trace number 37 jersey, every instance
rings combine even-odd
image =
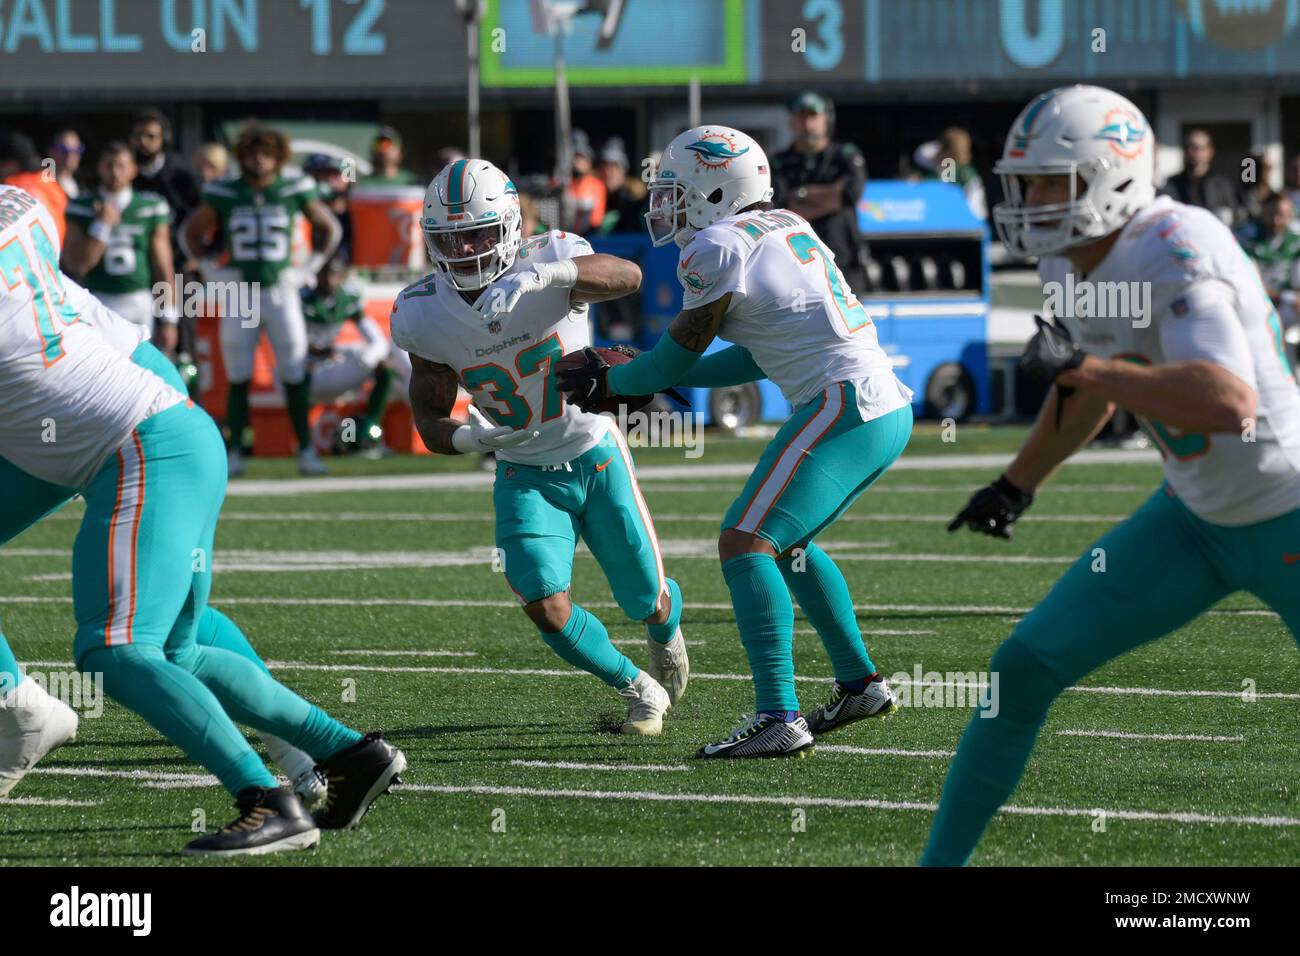
[[[405,288],[395,300],[390,326],[394,343],[407,352],[452,369],[481,412],[497,424],[540,431],[539,437],[518,447],[497,452],[499,458],[527,465],[561,464],[581,455],[604,438],[611,424],[600,416],[586,413],[564,401],[555,378],[560,357],[591,344],[586,304],[571,305],[569,288],[553,288],[521,296],[511,312],[494,319],[486,310],[502,279],[486,286],[473,306],[436,272]],[[528,239],[506,276],[529,268],[533,263],[580,257],[594,252],[586,240],[573,234],[554,231]]]

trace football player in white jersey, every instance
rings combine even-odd
[[[743,132],[723,126],[701,126],[680,135],[666,147],[651,187],[647,225],[656,246],[674,242],[682,249],[678,272],[684,290],[683,309],[653,350],[612,369],[589,351],[587,367],[562,376],[561,388],[580,406],[596,396],[647,394],[673,385],[718,386],[771,378],[796,410],[769,445],[722,525],[718,551],[755,683],[756,712],[723,741],[702,747],[699,757],[758,757],[805,753],[819,733],[896,710],[897,701],[866,652],[843,574],[814,540],[885,472],[906,446],[912,427],[911,393],[895,376],[870,319],[809,224],[795,213],[772,208],[769,163],[760,145]],[[829,702],[804,719],[795,691],[792,646],[794,615],[792,591],[827,649],[836,676]],[[700,357],[716,335],[736,344],[705,359]]]
[[[5,637],[0,632],[0,796],[6,796],[41,758],[76,735],[77,713],[46,692],[39,681],[23,677]],[[100,332],[112,347],[158,375],[180,392],[185,386],[174,366],[149,344],[149,327],[130,320],[108,308],[86,289],[64,275],[63,282],[69,304],[83,322]],[[0,546],[74,498],[76,489],[40,481],[0,457],[0,500],[6,503],[0,511]],[[325,796],[325,786],[315,771],[315,762],[309,755],[269,733],[261,736],[270,756],[288,776],[295,791],[310,809]],[[200,645],[221,647],[243,655],[265,670],[265,665],[235,623],[210,605],[200,617],[196,637]]]
[[[1163,455],[1164,484],[1139,510],[1090,547],[995,653],[990,667],[1000,675],[998,712],[973,717],[952,763],[922,864],[961,865],[967,860],[992,815],[1012,795],[1055,696],[1107,661],[1187,624],[1234,590],[1247,590],[1276,611],[1294,636],[1300,631],[1300,395],[1283,349],[1280,322],[1251,264],[1226,227],[1208,211],[1154,195],[1154,140],[1148,120],[1128,99],[1104,88],[1080,85],[1055,89],[1033,100],[1015,121],[998,166],[1007,198],[992,214],[1010,250],[1038,256],[1048,302],[1063,303],[1053,323],[1042,322],[1021,360],[1023,370],[1053,385],[1030,435],[1002,477],[976,493],[951,525],[1005,538],[1047,477],[1100,429],[1118,405],[1135,414]],[[1147,309],[1124,308],[1116,289],[1129,288],[1129,302],[1150,301]],[[1096,548],[1106,555],[1106,574],[1092,573]],[[1098,294],[1120,308],[1098,308]]]
[[[429,184],[421,222],[436,272],[403,290],[395,302],[390,328],[394,343],[412,356],[411,403],[420,436],[431,450],[447,454],[495,451],[497,460],[494,490],[495,538],[504,576],[546,644],[569,663],[598,677],[627,700],[626,734],[659,735],[666,712],[685,690],[690,665],[680,627],[682,596],[678,584],[666,576],[651,517],[639,489],[627,444],[611,420],[567,404],[557,386],[556,367],[561,357],[590,344],[586,303],[624,296],[640,288],[640,271],[632,262],[597,253],[579,236],[554,230],[522,243],[518,193],[508,177],[485,159],[460,159],[450,164]],[[581,535],[608,579],[617,603],[630,618],[646,623],[650,667],[642,672],[612,644],[603,623],[571,598],[570,589],[574,549]],[[450,417],[460,384],[473,396],[468,425]]]
[[[362,736],[288,690],[245,656],[195,640],[210,589],[213,538],[225,488],[224,447],[214,422],[162,376],[127,357],[74,309],[60,270],[57,233],[50,215],[28,192],[0,185],[0,408],[0,445],[8,462],[42,482],[79,490],[87,507],[73,550],[73,608],[78,627],[72,650],[78,670],[102,674],[104,689],[218,777],[236,799],[241,814],[237,823],[189,843],[187,853],[221,855],[270,852],[317,845],[320,830],[354,826],[405,763],[402,755],[376,735]],[[329,791],[323,807],[312,818],[292,791],[280,789],[228,715],[311,753],[328,779]]]

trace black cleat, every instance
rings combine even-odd
[[[312,848],[320,843],[320,831],[295,793],[286,788],[269,789],[250,786],[236,795],[236,804],[240,814],[239,819],[217,831],[194,840],[185,847],[183,854],[217,856],[253,855]]]
[[[376,799],[398,780],[397,775],[407,766],[404,754],[383,740],[379,733],[369,733],[359,742],[320,762],[316,768],[327,780],[327,791],[324,803],[313,815],[316,825],[322,829],[348,829],[356,826]]]

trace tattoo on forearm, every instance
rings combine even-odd
[[[458,384],[455,372],[448,366],[429,362],[413,357],[413,371],[410,387],[410,397],[414,420],[421,438],[430,451],[445,454],[458,454],[452,443],[452,434],[463,424],[450,417],[458,392]]]
[[[732,296],[728,293],[717,300],[701,307],[682,311],[671,323],[669,331],[675,341],[686,349],[702,353],[717,334]]]

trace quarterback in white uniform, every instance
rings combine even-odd
[[[1117,405],[1135,414],[1162,453],[1165,483],[1135,514],[1103,536],[1061,579],[996,652],[989,668],[1000,675],[999,711],[974,716],[953,760],[922,864],[959,865],[967,860],[992,815],[1012,795],[1054,697],[1109,660],[1185,625],[1232,592],[1245,589],[1276,611],[1294,637],[1300,633],[1300,397],[1282,345],[1280,321],[1254,269],[1226,227],[1210,212],[1154,196],[1154,140],[1147,118],[1127,99],[1101,87],[1072,85],[1036,97],[1017,118],[998,167],[1008,200],[992,212],[1011,251],[1045,257],[1039,267],[1056,321],[1041,323],[1020,361],[1025,373],[1054,385],[1024,446],[998,481],[977,492],[951,525],[1006,538],[1044,479],[1103,426]],[[1106,555],[1106,574],[1092,573],[1097,548]]]
[[[682,250],[677,274],[684,288],[683,309],[653,350],[612,369],[591,352],[587,367],[562,376],[562,388],[579,404],[599,396],[646,394],[675,384],[720,387],[770,377],[796,409],[768,446],[742,492],[723,520],[718,550],[755,682],[756,712],[726,739],[698,751],[705,758],[780,756],[808,751],[816,734],[896,710],[896,700],[866,651],[843,573],[813,540],[882,475],[905,448],[912,427],[911,392],[898,380],[877,340],[873,323],[812,227],[796,213],[772,207],[769,161],[758,143],[740,130],[705,125],[683,133],[667,146],[651,186],[647,225],[656,246],[675,241]],[[835,676],[831,699],[804,719],[795,690],[792,646],[794,616],[792,591],[828,650]],[[706,358],[700,357],[716,335],[737,344]]]
[[[616,425],[566,402],[555,381],[560,357],[590,344],[586,303],[628,295],[640,286],[640,269],[625,260],[595,253],[583,238],[555,230],[521,243],[518,192],[502,171],[482,159],[460,159],[447,166],[427,189],[421,226],[437,271],[405,289],[395,300],[391,323],[393,342],[412,357],[411,402],[417,428],[429,449],[446,454],[495,451],[497,458],[494,498],[496,543],[506,579],[544,640],[562,659],[600,678],[628,701],[624,733],[658,735],[668,708],[683,694],[688,676],[687,652],[679,626],[682,604],[680,587],[666,575],[651,517],[636,482],[631,456]],[[618,604],[631,619],[646,622],[650,669],[644,673],[612,645],[603,623],[570,598],[573,552],[580,535],[603,568]],[[450,418],[460,384],[473,396],[469,425]]]
[[[319,829],[351,827],[404,764],[401,754],[382,741],[347,728],[276,682],[258,661],[197,640],[211,585],[211,562],[195,567],[194,554],[210,554],[225,487],[224,450],[214,422],[148,364],[167,360],[145,343],[134,361],[77,312],[59,268],[58,236],[48,213],[30,194],[0,185],[0,407],[0,445],[9,464],[42,482],[79,491],[87,506],[73,549],[74,660],[80,671],[103,674],[104,689],[217,776],[237,800],[239,824],[199,838],[186,847],[189,853],[229,855],[309,847],[319,842]],[[293,740],[342,786],[334,787],[313,820],[292,791],[280,788],[228,716],[228,710],[259,730]],[[18,737],[18,757],[32,728],[5,705],[0,714],[0,737]]]

